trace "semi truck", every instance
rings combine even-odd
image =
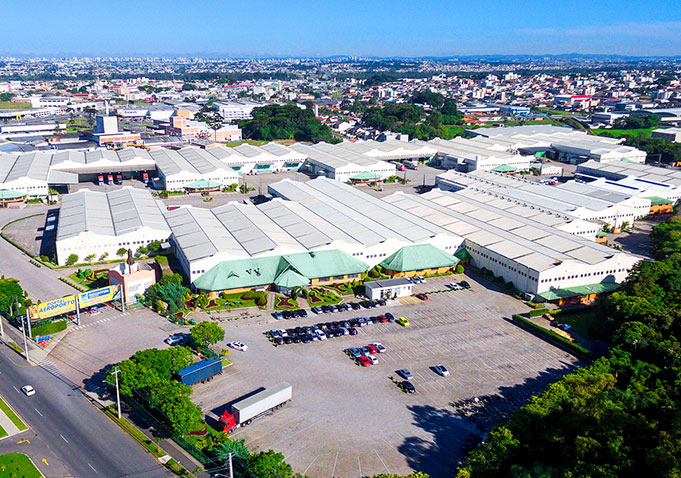
[[[222,373],[222,360],[219,356],[203,360],[193,364],[176,372],[176,378],[185,385],[190,386],[200,382],[205,382],[213,378],[214,376]]]
[[[283,406],[286,402],[292,398],[292,386],[287,382],[280,382],[280,383],[237,402],[231,405],[231,411],[226,411],[220,416],[220,421],[224,423],[224,431],[229,432],[238,426],[245,426],[251,423],[255,419]]]

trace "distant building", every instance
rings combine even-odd
[[[169,124],[165,128],[166,134],[173,136],[178,136],[184,141],[188,141],[192,139],[203,138],[211,139],[217,142],[241,141],[242,137],[242,133],[239,127],[231,124],[225,125],[216,130],[211,129],[207,123],[196,121],[190,119],[190,112],[187,110],[177,110],[170,118]]]
[[[131,249],[128,249],[128,259],[108,271],[109,285],[120,285],[123,292],[123,296],[125,303],[128,307],[137,303],[139,298],[156,282],[156,270],[145,263],[138,263],[134,260]]]
[[[652,131],[652,137],[662,139],[673,142],[681,142],[681,128],[670,128],[666,129],[657,129]]]
[[[114,116],[96,116],[96,124],[93,131],[92,138],[99,146],[103,146],[111,144],[121,147],[129,146],[141,142],[141,135],[138,133],[119,131],[118,126],[118,119]]]

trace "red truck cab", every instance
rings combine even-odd
[[[113,176],[112,174],[108,174],[107,177],[107,182],[109,185],[113,185]]]
[[[223,431],[225,432],[229,432],[235,428],[236,426],[236,418],[232,414],[227,411],[226,411],[220,416],[220,421],[224,423],[224,426]]]
[[[100,186],[104,184],[104,178],[102,174],[99,174],[98,177],[98,185],[100,185]]]

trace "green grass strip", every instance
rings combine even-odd
[[[19,453],[8,453],[10,454],[0,455],[0,476],[7,477],[30,478],[43,478],[44,475],[40,472],[27,455]]]
[[[0,396],[0,408],[8,417],[14,424],[18,429],[22,431],[27,429],[27,426],[15,413]]]
[[[540,337],[559,346],[581,358],[593,359],[595,358],[594,354],[587,349],[577,344],[572,342],[564,337],[533,322],[519,315],[513,315],[512,318],[516,322],[522,327]]]

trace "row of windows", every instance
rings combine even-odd
[[[585,273],[562,277],[542,279],[543,280],[539,281],[543,283],[548,282],[566,280],[577,278],[581,278],[595,276],[604,275],[608,275],[626,271],[622,268],[618,269],[606,271]]]
[[[116,243],[91,245],[87,248],[96,249],[109,248],[118,247],[122,247],[134,245],[142,245],[147,244],[151,242],[162,242],[166,239],[153,239],[155,240],[143,241],[133,241]],[[66,247],[62,249],[65,251],[79,251],[83,249],[82,245],[77,247]]]

